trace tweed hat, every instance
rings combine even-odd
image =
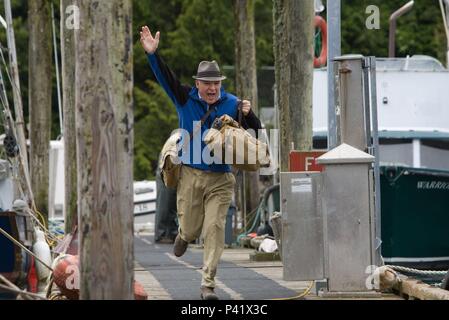
[[[219,68],[218,64],[215,60],[213,61],[204,61],[200,62],[199,67],[198,65],[197,75],[193,76],[193,78],[197,80],[208,81],[220,81],[226,79],[226,77],[222,75]]]

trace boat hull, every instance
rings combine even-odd
[[[449,171],[412,168],[396,166],[381,166],[381,217],[382,255],[387,264],[400,265],[419,268],[428,268],[449,269],[449,234],[448,230],[449,222]]]

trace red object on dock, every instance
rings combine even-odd
[[[135,281],[134,282],[134,296],[135,300],[146,300],[148,299],[148,295],[141,284],[139,282]]]
[[[316,164],[316,159],[322,155],[326,153],[326,151],[313,151],[309,152],[297,151],[291,151],[289,155],[289,172],[301,172],[312,171],[323,172],[323,166]]]
[[[79,300],[79,275],[79,256],[66,254],[60,258],[55,267],[53,273],[54,282],[58,287],[61,291],[61,293],[71,300]],[[134,281],[133,287],[134,295],[134,300],[148,300],[148,295],[142,285],[138,282]]]
[[[61,293],[71,300],[79,300],[79,287],[80,283],[79,279],[80,275],[79,266],[79,256],[66,254],[60,258],[55,267],[53,273],[54,282],[58,287],[61,291]]]
[[[314,18],[314,27],[320,29],[322,42],[322,46],[321,50],[320,55],[319,57],[314,57],[314,67],[317,68],[321,68],[321,67],[326,65],[327,63],[327,55],[328,51],[327,40],[327,24],[324,18],[318,15],[317,14]]]
[[[30,267],[27,278],[28,286],[28,291],[32,293],[37,293],[38,291],[38,283],[37,274],[35,266],[34,258],[35,257],[31,256],[31,262]]]

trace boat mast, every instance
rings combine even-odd
[[[4,0],[5,11],[5,15],[7,26],[7,38],[10,67],[11,81],[12,83],[15,115],[15,120],[17,132],[17,138],[19,146],[21,158],[26,171],[28,168],[28,162],[23,115],[23,107],[21,97],[20,85],[16,51],[15,40],[12,18],[11,5],[10,0]]]
[[[21,97],[20,84],[16,51],[15,40],[12,17],[11,4],[10,0],[4,0],[7,36],[8,50],[10,65],[10,75],[14,102],[15,118],[16,137],[19,148],[19,161],[23,177],[21,180],[23,190],[26,194],[33,205],[33,209],[35,208],[34,201],[34,197],[31,185],[28,162],[27,147],[25,135],[23,112],[23,107]]]
[[[54,54],[55,64],[56,80],[57,88],[58,108],[59,112],[60,132],[60,136],[63,136],[64,134],[63,118],[62,107],[61,97],[60,80],[59,66],[58,49],[56,39],[55,17],[54,14],[54,6],[52,2],[51,4],[51,8],[52,28],[53,42]]]

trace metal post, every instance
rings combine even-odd
[[[363,86],[364,94],[363,105],[365,116],[365,138],[367,146],[367,150],[364,151],[373,155],[371,151],[373,148],[373,142],[371,138],[372,134],[371,125],[371,113],[370,115],[371,107],[371,98],[369,82],[370,82],[371,59],[369,57],[365,57],[363,63]]]
[[[275,121],[275,129],[279,130],[280,126],[279,125],[279,114],[278,99],[277,95],[278,93],[276,84],[275,83],[273,87],[274,95],[274,109],[275,113],[274,117]],[[280,136],[278,134],[276,141],[272,141],[279,147],[277,148],[272,148],[277,151],[276,152],[272,154],[276,157],[277,164],[281,164],[280,163],[281,159],[280,158],[279,145],[280,147],[280,139],[279,141]],[[278,184],[280,179],[280,170],[279,165],[278,165],[276,171],[273,176],[273,184]]]
[[[396,23],[397,19],[411,10],[414,4],[414,1],[409,1],[409,2],[393,13],[390,17],[389,38],[389,57],[395,57],[395,43]]]
[[[380,159],[379,148],[378,125],[377,96],[376,69],[376,57],[369,57],[370,61],[370,73],[369,82],[371,98],[371,109],[372,131],[372,139],[373,155],[375,156],[374,169],[375,197],[375,245],[375,255],[376,265],[380,265],[381,257],[381,203],[380,180],[380,169],[379,165]]]
[[[335,95],[334,80],[335,74],[334,69],[332,66],[332,60],[336,57],[341,55],[341,0],[328,0],[327,3],[328,36],[328,59],[327,63],[328,81],[328,148],[329,150],[337,146],[336,117]]]
[[[375,253],[374,262],[380,265],[381,243],[381,215],[379,153],[377,106],[376,71],[376,57],[365,57],[358,55],[349,55],[342,57],[335,57],[334,68],[339,80],[336,84],[335,96],[341,95],[339,99],[336,99],[337,107],[340,105],[341,113],[337,115],[337,143],[344,142],[349,142],[360,150],[370,153],[375,158],[373,166],[374,170],[374,185],[375,195],[373,221],[373,237]]]
[[[338,76],[335,93],[340,98],[336,101],[337,137],[338,144],[344,143],[348,144],[366,153],[368,144],[367,140],[366,123],[366,114],[364,108],[365,95],[363,78],[364,72],[363,68],[364,61],[364,57],[360,55],[347,55],[334,58],[335,71]]]
[[[246,207],[246,178],[245,171],[242,171],[241,174],[242,179],[241,182],[241,198],[242,204],[241,202],[242,210],[242,226],[245,231],[247,226],[246,220],[247,216]]]

